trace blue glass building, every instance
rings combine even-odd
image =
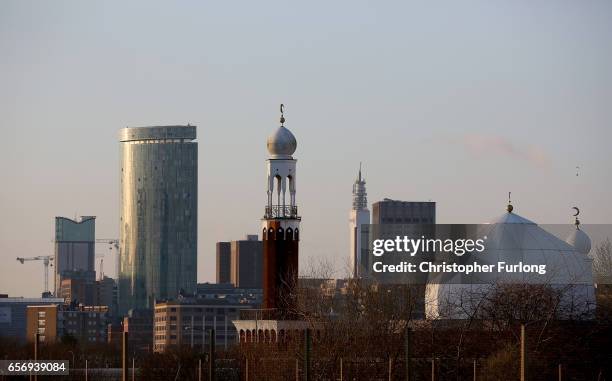
[[[191,293],[196,291],[197,275],[197,160],[196,126],[167,126],[124,128],[120,132],[121,155],[120,164],[121,168],[119,305],[120,313],[125,314],[130,308],[153,308],[155,299],[176,298],[181,290]]]

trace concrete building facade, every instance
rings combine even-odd
[[[207,350],[210,340],[210,330],[214,328],[216,345],[226,348],[237,341],[237,333],[232,321],[238,318],[241,310],[253,308],[250,304],[233,303],[229,300],[213,299],[184,298],[178,300],[158,302],[155,306],[154,317],[154,352],[162,352],[173,347],[189,347],[203,352]]]
[[[424,202],[402,201],[385,198],[383,201],[375,202],[372,206],[372,224],[376,225],[389,224],[436,224],[436,202]]]
[[[105,306],[79,306],[75,308],[68,308],[60,304],[29,306],[28,305],[26,319],[28,341],[33,341],[36,333],[40,334],[39,340],[42,342],[52,343],[60,340],[65,336],[70,336],[77,340],[80,344],[90,344],[103,343],[107,342],[108,308]]]
[[[220,284],[231,283],[231,242],[216,242],[216,283]]]
[[[247,235],[246,240],[231,241],[231,274],[230,281],[236,288],[249,288],[254,289],[262,287],[263,246],[257,235]]]

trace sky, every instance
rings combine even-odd
[[[612,181],[612,1],[465,1],[415,2],[405,1],[213,2],[187,1],[159,2],[3,1],[0,5],[0,290],[13,296],[39,296],[43,286],[43,265],[39,262],[20,264],[15,257],[53,254],[54,216],[96,215],[97,238],[119,237],[119,131],[120,127],[191,123],[199,127],[198,281],[214,281],[216,241],[235,240],[259,231],[266,199],[266,138],[278,127],[279,103],[286,104],[286,125],[297,138],[298,175],[297,200],[302,217],[300,266],[323,260],[332,263],[337,276],[343,275],[348,259],[348,218],[353,183],[361,160],[370,204],[386,197],[412,201],[437,201],[437,223],[482,223],[503,214],[509,190],[517,213],[542,224],[571,223],[572,206],[579,205],[583,223],[599,224],[612,223],[610,192]],[[95,252],[105,256],[105,274],[113,276],[114,254],[101,244]]]

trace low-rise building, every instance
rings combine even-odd
[[[52,305],[41,305],[27,306],[26,321],[28,341],[33,341],[37,332],[40,335],[38,340],[51,343],[58,341],[65,337],[72,337],[80,343],[85,344],[103,343],[107,342],[108,308],[105,306],[79,306],[75,308],[68,307],[62,304],[54,304]]]
[[[227,300],[231,303],[249,304],[256,307],[261,304],[263,297],[263,290],[260,288],[238,288],[230,283],[223,284],[205,283],[199,283],[197,286],[197,290],[196,297],[202,299],[222,299]]]
[[[117,316],[116,315],[118,307],[118,298],[117,285],[115,280],[111,278],[104,276],[103,278],[96,281],[94,305],[105,306],[109,306],[109,313],[111,317]]]
[[[4,294],[0,296],[0,337],[7,339],[12,339],[20,343],[25,342],[26,338],[27,327],[26,320],[27,322],[26,314],[27,306],[63,304],[64,300],[60,298],[34,298],[12,297]]]
[[[129,351],[135,354],[151,352],[153,344],[153,311],[149,309],[137,309],[133,310],[129,310],[128,315],[123,318],[122,327],[123,332],[128,332],[129,344]]]
[[[55,304],[51,305],[27,306],[26,319],[26,333],[27,341],[31,342],[35,340],[35,335],[39,333],[39,342],[54,343],[61,337],[61,329],[58,329],[58,315],[61,305]]]
[[[58,296],[64,299],[66,304],[73,303],[87,305],[95,305],[96,289],[96,285],[95,280],[82,277],[70,277],[69,275],[61,280],[58,292]]]
[[[156,302],[155,306],[154,317],[153,347],[155,352],[162,352],[171,347],[187,346],[198,350],[205,351],[210,342],[210,331],[214,328],[216,345],[226,348],[237,341],[237,333],[232,321],[240,317],[240,310],[253,308],[251,304],[236,303],[223,299],[182,298],[177,300]]]

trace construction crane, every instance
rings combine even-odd
[[[54,265],[50,262],[54,260],[54,256],[38,256],[34,257],[25,257],[27,258],[19,257],[15,258],[24,265],[25,260],[26,261],[43,261],[44,267],[44,292],[47,293],[49,292],[48,285],[48,271],[49,267]]]
[[[119,240],[117,239],[113,239],[104,238],[100,239],[96,239],[96,243],[100,243],[100,244],[104,243],[109,245],[108,249],[111,250],[115,250],[117,254],[116,261],[116,275],[118,278],[119,272]],[[101,258],[101,265],[100,272],[102,277],[104,276],[103,273],[103,258]]]

